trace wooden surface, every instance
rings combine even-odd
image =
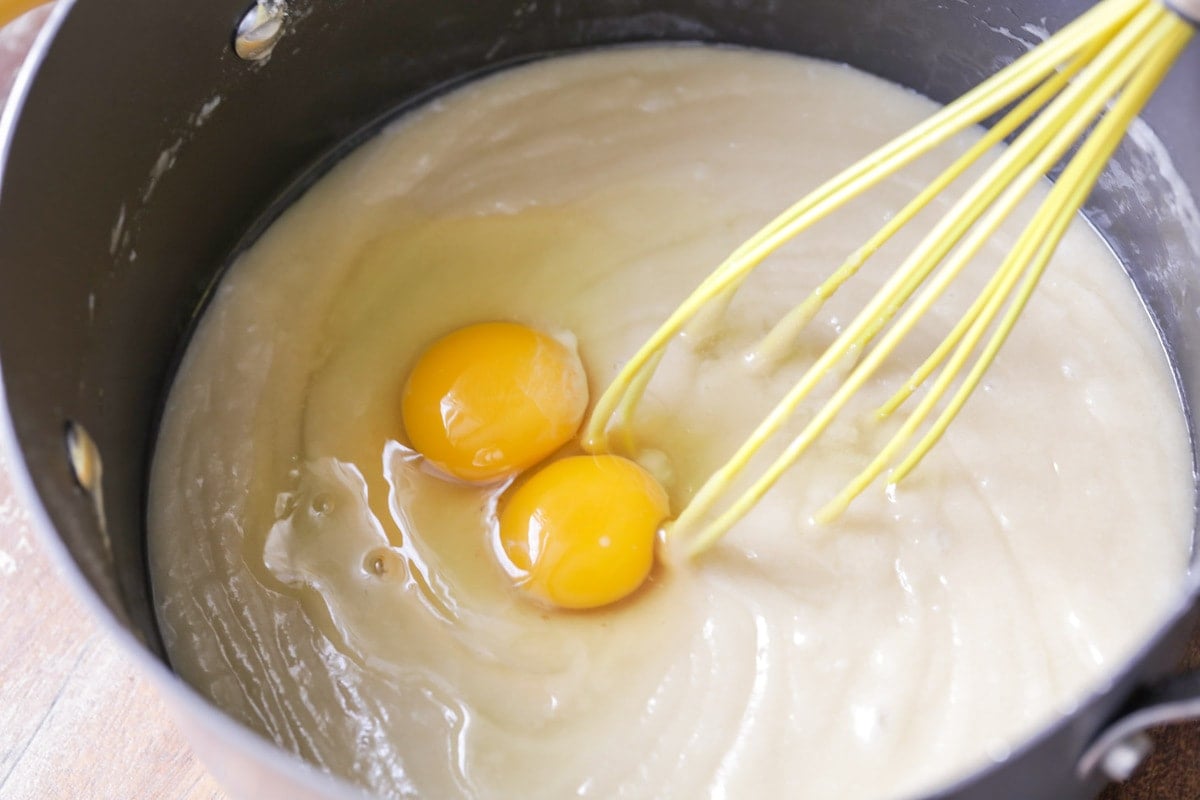
[[[29,529],[27,514],[12,495],[4,453],[0,453],[0,800],[175,798],[182,800],[219,800],[224,794],[194,758],[150,686],[140,678],[112,641],[84,614],[60,580]],[[1131,784],[1105,793],[1103,800],[1200,800],[1200,725],[1189,725],[1158,736],[1159,748]],[[14,69],[45,14],[36,12],[0,32],[0,96],[6,94]],[[1200,668],[1200,639],[1196,637],[1189,660],[1193,667]]]

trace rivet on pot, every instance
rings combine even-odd
[[[1105,754],[1101,762],[1101,769],[1107,777],[1116,782],[1123,782],[1129,779],[1153,749],[1153,743],[1149,736],[1143,732],[1138,732],[1122,740],[1111,747]]]
[[[81,488],[90,493],[95,493],[99,487],[102,473],[102,464],[98,448],[90,435],[83,426],[71,420],[66,427],[66,446],[69,464],[75,479]]]
[[[68,420],[66,424],[65,437],[68,464],[76,481],[90,498],[99,528],[101,543],[108,558],[112,559],[112,548],[107,528],[102,485],[103,465],[99,449],[95,441],[84,427],[78,422]]]
[[[284,30],[283,24],[287,9],[285,0],[258,0],[256,4],[245,13],[238,25],[234,39],[234,48],[237,55],[244,60],[257,61],[267,58],[282,35]]]

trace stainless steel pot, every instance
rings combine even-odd
[[[848,62],[945,101],[1024,50],[1025,24],[1056,29],[1087,3],[1016,0],[1002,5],[937,2],[726,0],[390,0],[293,0],[278,32],[272,16],[281,0],[262,0],[262,15],[243,24],[238,57],[234,44],[247,0],[62,0],[33,50],[3,121],[4,160],[0,215],[0,355],[9,413],[0,430],[24,456],[25,473],[17,476],[41,530],[96,613],[159,685],[212,772],[238,797],[357,797],[355,790],[317,773],[225,717],[169,672],[155,628],[144,558],[144,487],[156,416],[182,339],[220,269],[326,167],[399,110],[480,72],[557,52],[647,39],[721,41],[792,51]],[[1159,138],[1143,135],[1122,147],[1117,161],[1136,181],[1106,180],[1094,195],[1087,214],[1125,262],[1164,337],[1193,426],[1200,407],[1200,227],[1189,193],[1200,194],[1200,51],[1197,45],[1185,56],[1144,115]],[[1199,548],[1194,547],[1188,595],[1115,679],[1006,759],[931,798],[1086,798],[1138,753],[1138,730],[1169,715],[1200,714],[1200,674],[1163,681],[1182,649],[1200,598]],[[1178,174],[1169,179],[1156,168],[1167,153]],[[91,457],[91,440],[102,457],[102,477]]]

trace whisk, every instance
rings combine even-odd
[[[713,271],[630,359],[598,401],[584,429],[583,446],[591,452],[607,452],[613,431],[625,431],[670,342],[697,315],[718,313],[750,273],[774,251],[814,223],[968,127],[1008,109],[986,134],[904,207],[769,332],[752,353],[770,363],[784,354],[825,301],[906,223],[991,148],[1019,130],[1015,140],[951,208],[738,449],[704,484],[666,530],[667,539],[682,538],[686,555],[695,556],[715,544],[810,447],[959,274],[1019,202],[1075,146],[1076,151],[1006,258],[943,340],[877,414],[884,419],[933,378],[923,396],[876,457],[815,515],[822,522],[835,518],[887,469],[892,486],[911,472],[942,435],[980,381],[1026,305],[1059,242],[1130,125],[1188,43],[1200,18],[1200,0],[1103,0],[1065,28],[922,123],[829,180],[750,238]],[[842,383],[758,478],[718,514],[714,508],[749,464],[837,364],[856,355],[859,359]]]

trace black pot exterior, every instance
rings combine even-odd
[[[1025,50],[1015,36],[1026,22],[1056,30],[1088,3],[1015,1],[1004,5],[837,0],[544,0],[391,0],[293,0],[282,40],[265,64],[241,61],[230,44],[245,1],[62,0],[37,72],[27,71],[24,103],[9,108],[9,145],[0,194],[0,359],[14,433],[40,504],[81,577],[80,585],[101,601],[115,628],[129,632],[162,663],[144,557],[144,490],[155,421],[181,342],[221,267],[326,166],[368,135],[378,121],[446,86],[503,65],[579,48],[658,40],[722,42],[791,51],[847,62],[945,101]],[[1089,216],[1127,263],[1174,360],[1191,419],[1200,395],[1200,318],[1187,298],[1200,296],[1200,243],[1173,209],[1179,187],[1149,167],[1145,147],[1127,143],[1118,158],[1141,182],[1104,181],[1089,204]],[[1199,584],[1193,576],[1191,599],[1111,686],[1005,761],[934,798],[1092,798],[1101,779],[1076,777],[1075,764],[1086,745],[1139,687],[1171,670],[1190,629]],[[176,682],[161,679],[214,772],[244,796],[329,797],[347,792],[252,742],[236,748],[227,737],[233,725]],[[1144,115],[1169,152],[1183,184],[1200,196],[1200,151],[1193,136],[1200,121],[1200,48],[1192,47]],[[74,420],[90,431],[103,457],[107,535],[100,530],[93,503],[73,479],[64,444],[64,427]]]

